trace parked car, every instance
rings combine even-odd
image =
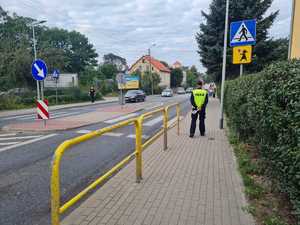
[[[134,102],[145,101],[146,97],[146,93],[145,95],[144,91],[140,90],[129,90],[125,95],[125,102]]]
[[[186,90],[186,93],[192,93],[193,89],[192,87],[188,87]]]
[[[173,92],[172,89],[164,89],[161,94],[162,97],[172,97],[173,96]]]
[[[186,93],[183,87],[178,87],[177,90],[177,94],[185,94]]]

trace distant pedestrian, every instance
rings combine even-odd
[[[94,103],[95,99],[95,90],[93,86],[91,86],[89,93],[91,100],[92,103]]]
[[[196,124],[198,116],[199,114],[199,125],[200,135],[203,136],[205,135],[205,126],[206,106],[208,102],[208,92],[201,87],[203,87],[203,83],[202,81],[198,81],[198,85],[197,89],[193,90],[190,99],[193,108],[192,111],[191,118],[190,137],[193,138],[195,133],[196,128]]]

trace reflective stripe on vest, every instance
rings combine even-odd
[[[196,89],[191,93],[193,93],[194,101],[196,105],[199,109],[200,106],[201,108],[203,104],[204,104],[207,93],[207,91],[202,89]]]

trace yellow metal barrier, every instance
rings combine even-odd
[[[142,178],[142,151],[152,143],[164,133],[164,150],[168,149],[167,148],[167,141],[168,119],[169,108],[176,106],[177,124],[177,134],[179,135],[180,106],[178,102],[177,103],[168,106],[164,108],[160,108],[156,110],[146,113],[137,118],[130,119],[119,123],[112,126],[108,127],[98,130],[92,132],[66,141],[61,144],[56,150],[53,157],[52,162],[51,187],[51,217],[52,225],[60,225],[60,215],[64,213],[68,209],[76,203],[82,198],[90,191],[95,188],[121,168],[127,163],[135,156],[136,160],[136,180],[139,184]],[[106,133],[125,126],[132,125],[130,124],[134,124],[136,133],[135,152],[129,155],[107,172],[96,180],[91,184],[74,197],[61,206],[60,205],[60,163],[63,155],[70,147],[102,135]],[[150,117],[154,114],[158,113],[163,112],[163,128],[156,134],[148,140],[142,145],[142,126],[144,119]]]

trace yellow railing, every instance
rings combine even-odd
[[[53,157],[52,162],[51,187],[51,217],[52,225],[60,225],[60,215],[76,203],[90,191],[95,188],[121,168],[135,156],[136,160],[136,180],[139,184],[142,178],[142,151],[163,134],[164,134],[164,144],[163,149],[166,150],[168,145],[167,140],[168,120],[169,108],[176,106],[177,126],[177,133],[179,136],[180,103],[176,103],[166,107],[157,109],[153,111],[144,114],[136,118],[129,119],[114,125],[68,140],[64,141],[56,150]],[[116,129],[127,126],[134,123],[136,136],[135,147],[135,152],[126,157],[120,162],[103,175],[96,180],[74,197],[61,206],[60,199],[60,163],[63,155],[70,147],[102,135],[105,133],[110,132]],[[142,141],[142,126],[144,119],[160,112],[163,113],[163,128],[143,144]]]

